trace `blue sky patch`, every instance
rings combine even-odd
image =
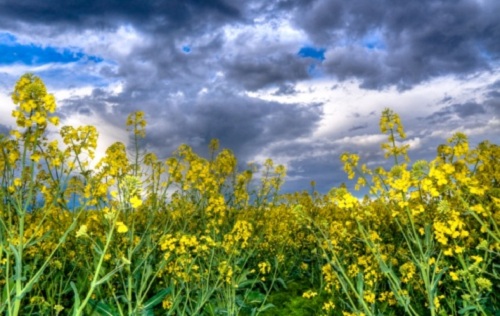
[[[314,63],[308,66],[307,71],[310,77],[313,78],[319,78],[323,77],[324,74],[320,66],[320,64],[316,63]]]
[[[322,48],[317,48],[310,46],[304,46],[299,50],[298,55],[299,56],[303,58],[311,58],[322,61],[325,59],[324,54],[326,50]]]
[[[67,48],[58,48],[49,46],[45,47],[39,46],[32,44],[19,44],[14,36],[9,33],[0,33],[0,64],[8,65],[20,63],[32,66],[36,65],[40,65],[48,63],[69,63],[79,61],[86,61],[99,62],[103,61],[101,58],[94,56],[87,55],[81,52]]]
[[[362,46],[370,50],[382,50],[386,49],[386,46],[384,41],[382,37],[379,33],[380,32],[373,32],[373,33],[366,35],[362,40]]]
[[[9,33],[0,33],[0,44],[11,45],[12,45],[16,44],[16,37]]]
[[[76,67],[52,67],[35,73],[36,75],[41,77],[47,85],[55,89],[66,89],[75,87],[79,87],[91,85],[100,88],[106,88],[110,83],[110,81],[102,77],[98,74],[89,72],[84,68],[79,65],[75,66],[81,71],[75,71]],[[61,80],[61,78],[65,78],[65,80]]]

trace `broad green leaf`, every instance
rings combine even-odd
[[[98,302],[94,300],[89,300],[89,303],[99,315],[110,316],[117,316],[118,314],[112,310],[110,306],[105,303],[100,301]]]
[[[143,306],[143,310],[145,311],[149,309],[151,309],[157,305],[162,302],[162,301],[167,295],[171,293],[172,289],[173,288],[169,287],[162,290],[156,294],[146,302]]]

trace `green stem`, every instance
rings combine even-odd
[[[90,286],[90,288],[85,298],[79,307],[73,315],[78,316],[82,315],[82,313],[93,293],[97,286],[98,286],[99,282],[98,278],[99,278],[100,271],[102,267],[106,253],[112,240],[112,239],[117,217],[116,216],[107,237],[106,243],[101,255],[96,269],[92,280]]]

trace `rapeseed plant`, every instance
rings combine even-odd
[[[146,112],[131,112],[125,123],[131,142],[130,146],[120,142],[110,145],[101,161],[94,163],[98,134],[94,126],[59,127],[60,141],[48,138],[47,127],[59,125],[55,100],[38,77],[29,74],[20,77],[12,95],[16,125],[8,135],[0,135],[0,199],[0,313],[11,315],[380,315],[495,315],[500,308],[500,228],[500,147],[487,141],[472,149],[465,134],[457,133],[437,149],[436,159],[410,162],[401,118],[390,109],[383,110],[379,128],[388,138],[381,148],[393,165],[389,168],[369,168],[356,154],[344,153],[340,157],[348,178],[354,180],[356,188],[367,187],[370,195],[362,199],[342,185],[323,195],[317,192],[313,183],[311,192],[280,193],[287,169],[269,159],[261,166],[259,183],[253,180],[258,171],[254,166],[239,172],[236,157],[216,140],[211,140],[207,159],[198,155],[187,145],[182,145],[164,162],[141,145],[147,131]]]

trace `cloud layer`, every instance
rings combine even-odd
[[[290,176],[286,190],[308,189],[310,180],[316,180],[321,191],[345,181],[337,156],[344,150],[357,151],[373,163],[383,161],[379,148],[382,141],[377,129],[378,116],[384,107],[390,106],[400,113],[406,123],[414,158],[432,157],[435,146],[456,130],[469,130],[473,141],[498,136],[500,108],[500,41],[499,2],[495,0],[428,0],[415,2],[388,0],[379,1],[363,0],[344,1],[338,0],[253,0],[240,2],[219,0],[153,1],[60,1],[56,4],[35,0],[0,2],[0,49],[5,52],[0,59],[0,92],[6,96],[19,75],[27,71],[36,72],[56,92],[63,116],[68,122],[101,120],[106,129],[99,131],[106,139],[113,139],[113,130],[122,128],[126,116],[133,110],[145,110],[149,122],[147,147],[166,158],[180,143],[188,143],[202,153],[211,138],[219,138],[223,146],[232,149],[243,163],[270,157],[287,164]]]

